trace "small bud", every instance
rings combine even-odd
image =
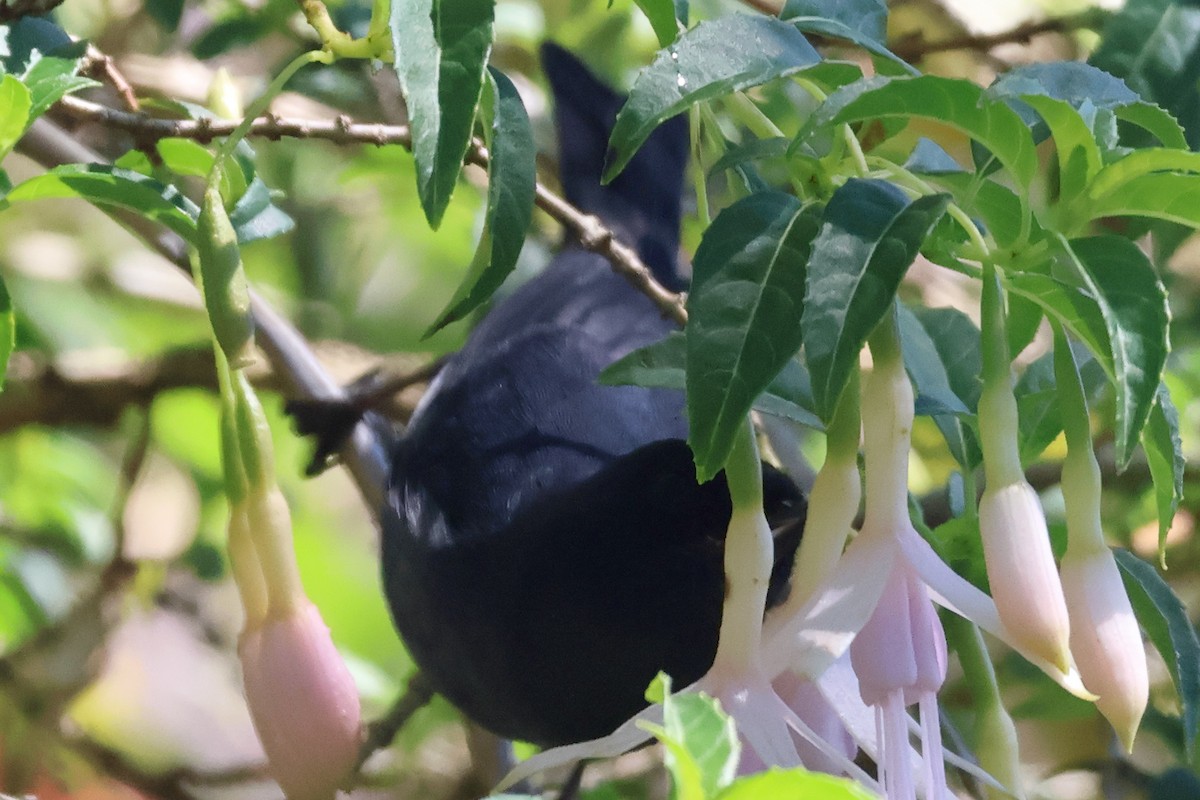
[[[226,119],[240,119],[244,113],[241,93],[229,72],[226,68],[220,67],[214,73],[207,92],[207,104],[216,116]]]
[[[979,509],[979,522],[988,576],[999,615],[1011,639],[1029,651],[1042,657],[1064,672],[1070,669],[1069,622],[1062,587],[1051,550],[1047,526],[1040,502],[1034,489],[1024,480],[997,487],[989,486],[982,496]]]
[[[211,183],[205,190],[201,209],[198,219],[196,245],[205,303],[215,336],[231,367],[238,368],[253,362],[252,352],[254,325],[250,310],[249,294],[235,231],[216,185]]]
[[[1111,551],[1106,548],[1077,553],[1069,549],[1062,562],[1062,582],[1071,618],[1070,644],[1083,680],[1089,690],[1099,695],[1096,705],[1109,721],[1126,749],[1130,750],[1148,700],[1148,676],[1144,647],[1137,622]]]
[[[244,630],[239,645],[247,701],[254,724],[269,760],[271,773],[290,800],[329,800],[356,765],[361,739],[361,710],[356,687],[316,607],[305,601],[288,616],[267,618],[261,625]]]

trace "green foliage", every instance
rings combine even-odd
[[[795,26],[768,17],[732,14],[717,21],[702,21],[657,56],[652,64],[640,73],[623,108],[619,112],[610,142],[611,152],[604,179],[609,181],[618,174],[654,129],[667,119],[695,105],[795,73],[818,62],[821,58]],[[752,41],[753,47],[743,46]]]
[[[812,248],[808,286],[801,326],[818,412],[828,422],[868,336],[893,305],[896,290],[921,245],[946,208],[948,196],[933,195],[911,200],[896,188],[884,182],[852,179],[837,190],[825,208],[822,228]]]
[[[1165,548],[1167,535],[1183,497],[1185,464],[1179,427],[1178,413],[1165,386],[1160,386],[1156,394],[1156,401],[1141,435],[1142,445],[1146,455],[1153,482],[1158,519],[1160,560],[1165,564]]]
[[[755,399],[796,352],[801,342],[800,327],[795,324],[802,314],[806,279],[805,268],[818,227],[818,213],[790,196],[773,192],[754,194],[725,209],[707,230],[695,257],[692,287],[688,297],[687,354],[688,440],[696,457],[698,479],[705,482],[720,470],[730,454],[736,433]]]
[[[469,271],[445,310],[430,329],[431,333],[465,316],[489,299],[515,267],[524,242],[533,212],[536,150],[527,113],[511,81],[493,68],[489,82],[492,92],[483,105],[488,134],[486,142],[489,151],[487,207],[482,235]]]
[[[413,151],[417,166],[417,183],[425,214],[431,226],[438,228],[457,181],[471,136],[493,38],[494,0],[396,0],[392,5],[390,21],[396,73],[405,96],[412,130]]]
[[[1183,712],[1186,753],[1193,750],[1200,732],[1200,641],[1182,603],[1153,567],[1125,550],[1117,549],[1114,554],[1123,572],[1123,578],[1137,617],[1147,635],[1167,664],[1180,699]]]

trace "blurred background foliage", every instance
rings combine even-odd
[[[17,346],[0,400],[0,790],[49,797],[273,797],[240,691],[234,653],[241,612],[227,573],[212,367],[204,318],[190,282],[104,215],[81,202],[56,200],[13,207],[0,216],[0,270],[16,310]],[[459,346],[471,321],[422,337],[463,276],[479,234],[482,176],[469,168],[438,232],[430,232],[419,207],[411,157],[401,147],[254,140],[258,171],[296,224],[291,233],[244,248],[251,281],[311,339],[336,375],[347,381],[376,366],[403,373]],[[891,5],[890,45],[926,71],[987,82],[1012,64],[1088,56],[1175,113],[1200,143],[1200,7],[1163,0],[1130,0],[1125,10],[1051,0],[900,0]],[[66,0],[52,15],[65,30],[108,53],[142,98],[205,103],[217,69],[226,69],[243,98],[254,97],[281,65],[312,43],[292,0]],[[290,434],[279,394],[268,393],[268,406],[305,584],[351,665],[370,717],[382,714],[414,670],[392,628],[378,583],[376,531],[350,481],[336,469],[310,481],[301,477],[308,446]],[[1021,660],[997,651],[998,669],[1018,720],[1034,795],[1055,798],[1200,796],[1181,742],[1178,700],[1160,660],[1146,726],[1132,758],[1118,756],[1108,727],[1091,706],[1067,697]],[[533,119],[542,177],[553,185],[554,134],[536,55],[538,42],[549,37],[576,51],[614,85],[627,86],[658,44],[632,0],[503,0],[497,6],[497,46],[491,61],[515,79]],[[368,763],[358,796],[473,797],[486,790],[472,766],[471,737],[452,708],[436,699]],[[1174,316],[1168,381],[1180,410],[1185,452],[1200,456],[1200,242],[1161,237]],[[302,71],[273,109],[283,117],[402,122],[404,113],[393,73],[356,62]],[[1112,542],[1153,560],[1158,542],[1153,496],[1143,460],[1122,475],[1106,474],[1104,519]],[[1168,538],[1169,582],[1191,608],[1200,600],[1200,556],[1194,534],[1196,477],[1189,470],[1185,501]],[[649,751],[633,754],[589,779],[589,798],[663,797],[666,781]],[[904,288],[912,297],[973,312],[977,304],[962,280],[918,263]],[[936,492],[953,466],[931,421],[918,421],[914,490]],[[152,143],[59,115],[78,140],[114,160],[140,148],[159,159]],[[538,216],[514,280],[534,273],[562,235],[550,219]],[[774,120],[796,119],[805,102],[786,82],[758,91]],[[1052,516],[1062,514],[1054,447],[1031,468]],[[361,34],[369,17],[369,2],[330,4],[342,29]],[[944,702],[952,729],[970,730],[969,696],[949,687]],[[733,0],[691,0],[694,19],[745,9]],[[41,167],[14,155],[3,164],[15,184]],[[419,385],[399,395],[401,419],[419,396]],[[716,174],[713,197],[726,203],[734,194]],[[110,106],[120,102],[110,88],[91,93]],[[256,376],[268,391],[275,384],[265,369]],[[698,230],[685,231],[685,247],[695,248]],[[926,510],[953,501],[935,493]]]

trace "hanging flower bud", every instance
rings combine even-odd
[[[1034,489],[1024,479],[1003,486],[987,488],[980,501],[979,524],[991,590],[1002,622],[1013,640],[1065,672],[1070,666],[1068,616],[1062,587],[1051,550],[1047,526],[1041,504]]]
[[[269,617],[259,625],[243,632],[239,645],[246,695],[253,722],[269,760],[270,772],[290,800],[328,800],[356,766],[361,739],[361,711],[357,689],[316,607],[305,600],[284,617]]]
[[[1111,551],[1105,548],[1078,554],[1069,549],[1062,563],[1063,585],[1072,620],[1070,641],[1072,651],[1085,684],[1089,690],[1099,695],[1096,705],[1112,725],[1125,748],[1130,750],[1148,700],[1148,676],[1144,647],[1137,622]]]

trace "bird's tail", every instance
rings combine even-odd
[[[554,95],[560,152],[560,174],[567,199],[576,206],[599,217],[637,247],[640,257],[649,265],[659,280],[673,289],[683,288],[678,266],[679,230],[684,171],[688,155],[687,118],[680,116],[667,121],[652,134],[620,174],[607,186],[600,183],[608,150],[608,144],[617,112],[626,100],[594,76],[571,52],[549,42],[542,46],[542,63]]]

